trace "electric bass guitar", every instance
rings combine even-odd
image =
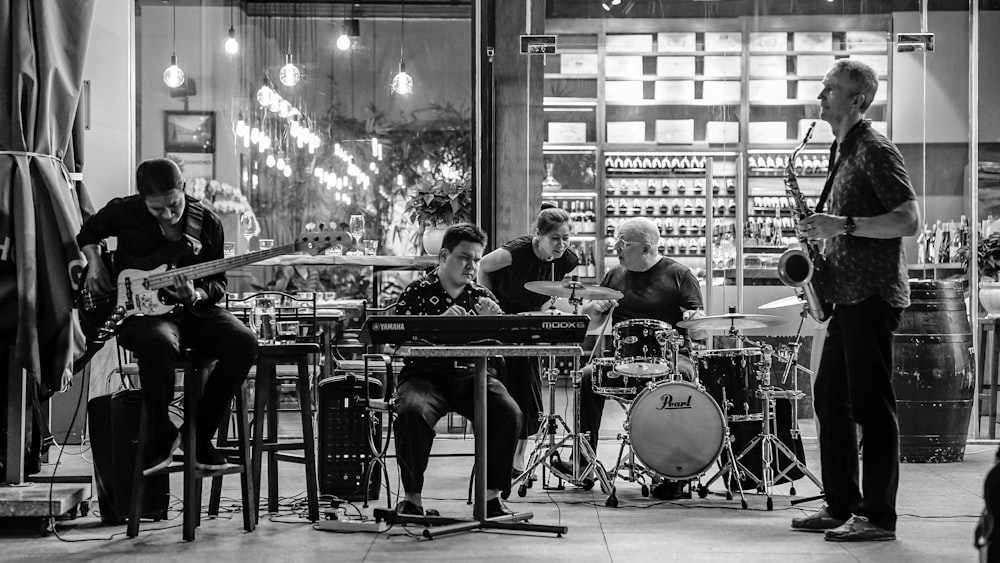
[[[103,342],[113,337],[124,320],[136,315],[160,316],[170,312],[181,305],[171,301],[163,290],[172,286],[174,275],[182,274],[193,280],[287,254],[302,251],[315,255],[338,243],[349,248],[353,243],[349,234],[343,231],[302,232],[293,243],[261,251],[171,269],[171,262],[158,256],[145,263],[160,264],[149,269],[125,269],[118,273],[115,290],[99,296],[83,289],[78,298],[78,306],[84,331],[90,341]],[[177,252],[166,252],[176,259]]]

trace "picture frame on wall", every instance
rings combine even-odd
[[[164,153],[214,153],[216,141],[215,132],[215,111],[190,111],[168,110],[164,112]]]

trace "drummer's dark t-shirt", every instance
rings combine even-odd
[[[619,290],[624,294],[613,314],[613,323],[634,319],[658,319],[673,325],[682,320],[683,310],[703,309],[701,293],[698,281],[689,268],[667,257],[661,257],[660,261],[647,271],[641,272],[628,271],[624,266],[619,265],[608,271],[602,280],[601,285]]]

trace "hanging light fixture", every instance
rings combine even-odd
[[[176,41],[176,0],[173,2],[173,30],[172,53],[170,60],[170,64],[163,73],[163,80],[166,85],[171,88],[177,88],[184,84],[186,78],[184,72],[177,64],[176,49],[175,51]]]
[[[360,34],[360,29],[359,20],[353,18],[344,20],[342,25],[341,32],[336,41],[337,48],[342,51],[347,51],[356,45]]]
[[[271,103],[271,98],[275,93],[268,82],[270,82],[265,71],[263,83],[256,93],[256,99],[259,105],[263,108],[269,107]]]
[[[407,95],[413,92],[413,82],[412,78],[406,71],[403,53],[403,47],[405,39],[405,27],[404,23],[405,15],[405,0],[401,6],[401,36],[400,55],[399,72],[392,78],[391,87],[394,92],[401,95]]]
[[[228,38],[225,40],[224,45],[225,52],[231,55],[237,54],[239,50],[239,43],[237,39],[234,25],[233,10],[234,12],[233,4],[231,4],[231,25],[228,32]],[[231,1],[235,4],[235,0]]]
[[[286,49],[285,65],[280,68],[279,75],[279,79],[282,84],[289,87],[293,87],[298,84],[301,76],[300,70],[298,68],[293,62],[291,51],[291,40],[289,36],[287,51]]]

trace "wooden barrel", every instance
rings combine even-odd
[[[959,281],[910,280],[911,306],[903,312],[901,324],[895,335],[893,353],[893,384],[896,395],[899,424],[901,461],[938,463],[963,461],[967,435],[974,397],[975,365],[972,354],[973,336],[967,315],[963,289]]]

